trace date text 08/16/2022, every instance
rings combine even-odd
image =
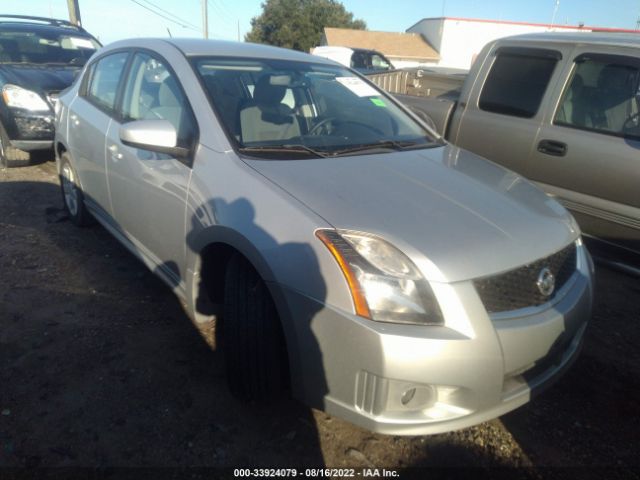
[[[397,470],[390,469],[364,468],[360,470],[349,468],[308,468],[303,470],[294,468],[246,469],[234,469],[234,477],[238,478],[245,477],[257,477],[261,478],[272,477],[283,477],[328,478],[355,478],[359,477],[368,478],[396,478],[400,476]]]

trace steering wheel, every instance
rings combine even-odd
[[[328,117],[322,120],[311,128],[308,133],[310,135],[317,135],[330,134],[333,129],[328,128],[330,124],[334,124],[334,126],[340,125],[351,124],[360,126],[373,132],[378,135],[382,136],[386,135],[382,131],[370,125],[360,122],[353,120],[342,120],[337,117],[333,116],[332,117]]]

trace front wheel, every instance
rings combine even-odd
[[[62,197],[65,209],[73,223],[78,226],[88,226],[91,222],[91,217],[84,203],[84,196],[82,191],[78,185],[76,174],[71,165],[68,154],[66,152],[61,155],[60,182]]]
[[[234,255],[229,261],[226,271],[224,301],[224,313],[222,327],[222,337],[228,383],[231,391],[235,396],[244,400],[273,400],[281,395],[288,383],[288,373],[285,341],[275,306],[266,285],[254,268],[241,255]]]

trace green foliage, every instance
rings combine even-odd
[[[341,2],[334,0],[266,0],[262,5],[263,11],[261,15],[251,20],[252,29],[245,37],[245,41],[250,42],[268,44],[307,52],[313,47],[319,45],[324,27],[330,27],[360,29],[366,29],[366,23],[362,20],[353,18],[353,14],[347,11]]]

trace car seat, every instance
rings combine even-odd
[[[286,86],[272,84],[273,76],[266,74],[261,77],[256,84],[253,94],[253,99],[246,104],[240,111],[241,138],[244,143],[288,139],[300,136],[301,132],[297,117],[289,106],[282,103],[286,93]]]

